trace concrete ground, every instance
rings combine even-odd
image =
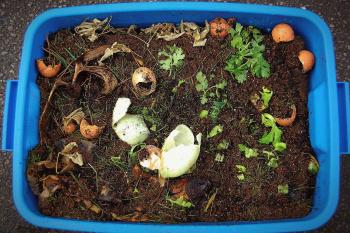
[[[4,0],[0,2],[0,37],[1,41],[0,46],[0,109],[3,107],[4,89],[6,80],[13,79],[17,79],[21,48],[24,33],[27,26],[35,16],[49,8],[70,6],[73,5],[113,2],[108,0],[94,1],[87,0],[73,1],[72,2],[64,0],[55,1],[51,0],[30,1],[14,0]],[[350,81],[350,45],[349,41],[350,33],[350,1],[344,0],[337,0],[333,1],[327,0],[310,1],[294,0],[283,1],[263,0],[250,0],[244,2],[301,7],[311,10],[322,16],[330,27],[333,33],[336,50],[337,74],[338,80],[346,81]],[[20,217],[16,211],[12,201],[11,187],[12,177],[11,167],[12,161],[12,153],[0,153],[0,232],[48,232],[48,230],[35,228],[27,223]],[[340,200],[337,212],[329,222],[322,228],[313,232],[350,232],[350,177],[349,173],[350,169],[350,157],[343,156],[342,159],[341,191]],[[0,112],[0,119],[2,119],[2,109]]]

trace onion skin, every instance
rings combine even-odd
[[[41,75],[46,78],[51,78],[56,76],[60,70],[61,68],[61,64],[56,64],[55,66],[49,65],[47,66],[42,59],[38,59],[36,62],[38,70]]]

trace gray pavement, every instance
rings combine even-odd
[[[2,119],[2,114],[4,90],[6,80],[11,79],[17,79],[19,60],[23,35],[27,26],[35,16],[49,8],[86,4],[113,2],[105,0],[97,1],[80,0],[72,2],[64,0],[55,1],[51,0],[29,1],[13,0],[2,0],[0,3],[0,66],[0,119]],[[350,45],[349,41],[350,35],[350,1],[344,0],[338,0],[334,1],[326,0],[310,1],[292,0],[284,1],[262,0],[242,1],[243,2],[302,7],[313,11],[322,16],[326,21],[330,27],[333,33],[336,49],[337,75],[338,80],[346,81],[350,81],[350,74],[346,71],[350,71]],[[25,222],[18,214],[13,206],[11,189],[12,173],[11,168],[12,158],[12,154],[0,152],[0,232],[49,232],[45,229],[38,229]],[[342,161],[342,169],[341,192],[340,200],[337,212],[325,227],[313,232],[350,232],[350,178],[349,174],[350,168],[350,156],[347,157],[343,156]]]

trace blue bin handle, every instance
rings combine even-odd
[[[4,108],[3,118],[2,131],[2,145],[1,149],[5,151],[11,151],[13,150],[14,132],[15,112],[16,106],[17,90],[18,82],[17,80],[8,80],[6,83],[5,103]]]
[[[349,82],[337,82],[338,98],[339,120],[339,129],[340,153],[343,154],[350,154],[350,93]]]

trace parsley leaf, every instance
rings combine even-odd
[[[167,48],[166,50],[164,49],[158,52],[158,57],[165,57],[165,59],[159,60],[160,66],[163,70],[169,71],[169,76],[177,69],[181,67],[183,64],[183,60],[184,62],[185,55],[183,52],[182,48],[178,47],[175,45],[171,46],[167,46]]]
[[[259,30],[250,26],[244,29],[241,24],[237,23],[235,28],[230,29],[231,42],[230,44],[233,49],[235,49],[235,53],[229,57],[229,58],[226,62],[225,70],[229,72],[236,80],[239,83],[243,83],[247,78],[247,74],[249,70],[254,76],[266,78],[270,77],[270,66],[268,62],[264,59],[263,54],[265,47],[262,43],[263,39],[263,36]]]
[[[218,118],[220,113],[225,106],[227,102],[227,100],[225,99],[221,101],[214,101],[211,107],[210,116],[213,121],[216,121]]]

